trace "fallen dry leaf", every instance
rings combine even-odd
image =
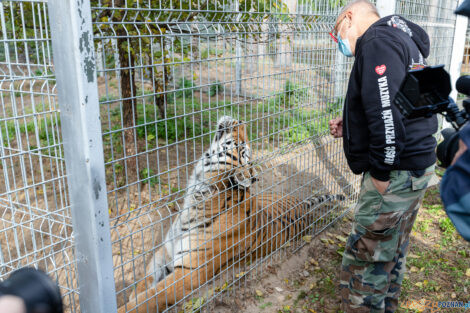
[[[245,272],[241,272],[235,275],[237,279],[238,278],[239,278],[245,275],[247,273]]]

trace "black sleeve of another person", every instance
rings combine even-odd
[[[400,164],[400,154],[403,150],[405,141],[405,133],[402,115],[392,103],[395,96],[406,74],[407,64],[403,47],[400,43],[387,38],[374,38],[365,43],[361,48],[360,64],[361,82],[361,93],[362,103],[368,124],[369,132],[369,159],[371,176],[381,181],[388,181],[390,177],[390,171]]]

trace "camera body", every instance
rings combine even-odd
[[[449,96],[452,89],[450,76],[444,69],[442,65],[409,71],[405,78],[395,98],[394,102],[405,118],[431,117],[435,114],[442,114],[448,122],[452,124],[453,128],[443,129],[442,134],[445,140],[438,147],[437,152],[437,156],[443,167],[447,168],[451,163],[458,149],[459,139],[459,131],[470,119],[470,98],[463,101],[464,110],[460,110],[457,105]],[[469,96],[470,92],[470,76],[462,76],[457,83],[457,88],[460,92]]]

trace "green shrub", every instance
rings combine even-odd
[[[209,94],[211,97],[216,95],[225,91],[225,89],[224,85],[218,82],[215,82],[215,83],[211,85],[209,90]]]
[[[344,98],[342,97],[340,97],[331,102],[328,102],[326,106],[325,111],[327,113],[338,113],[342,111],[343,104],[344,102]]]
[[[303,87],[290,81],[291,80],[287,80],[285,83],[284,88],[284,92],[281,96],[281,103],[285,104],[286,106],[291,107],[300,102],[304,101],[307,96],[308,98],[308,87]]]
[[[144,168],[144,169],[140,171],[140,178],[143,184],[144,183],[149,183],[152,187],[159,183],[159,178],[154,173],[152,169],[148,168]]]
[[[195,86],[194,82],[192,79],[188,79],[184,77],[179,80],[179,81],[177,85],[178,90],[175,93],[176,98],[191,97]]]

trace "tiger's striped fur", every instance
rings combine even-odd
[[[288,239],[298,235],[308,227],[311,222],[312,207],[327,201],[344,200],[342,195],[328,195],[300,201],[294,198],[273,194],[262,194],[258,196],[250,196],[250,186],[256,179],[256,174],[250,164],[251,152],[245,124],[230,117],[224,117],[219,120],[217,132],[211,146],[197,163],[188,183],[188,189],[183,209],[177,216],[166,236],[164,245],[156,252],[147,269],[147,273],[153,274],[137,285],[137,298],[129,301],[126,307],[121,307],[118,313],[131,312],[160,312],[178,302],[210,279],[225,267],[249,255],[265,256],[286,243]]]

